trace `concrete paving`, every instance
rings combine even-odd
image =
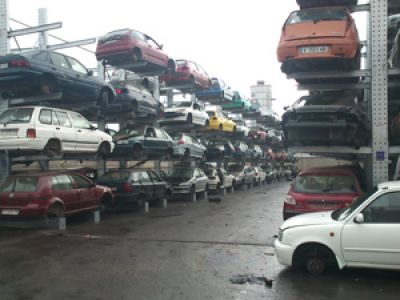
[[[239,191],[226,195],[221,202],[207,202],[203,200],[196,203],[182,201],[170,202],[167,209],[154,208],[147,214],[135,212],[123,212],[104,215],[100,224],[89,223],[82,216],[68,219],[68,230],[64,232],[0,229],[0,299],[144,299],[154,300],[179,299],[381,299],[398,299],[400,292],[399,282],[400,273],[368,270],[347,270],[319,277],[315,277],[280,266],[276,261],[272,247],[273,237],[282,221],[282,203],[289,186],[285,181],[255,188],[248,191]],[[271,287],[254,284],[235,285],[230,282],[231,277],[240,274],[252,274],[274,280]]]

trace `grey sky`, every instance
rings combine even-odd
[[[261,78],[273,85],[273,96],[277,99],[273,108],[280,114],[283,107],[292,103],[302,94],[298,92],[294,81],[288,81],[281,72],[276,57],[276,51],[283,23],[291,11],[297,9],[296,0],[288,0],[275,1],[267,0],[228,1],[204,0],[200,1],[186,0],[159,0],[137,1],[115,0],[111,1],[81,0],[10,0],[10,17],[33,25],[37,24],[37,10],[42,7],[48,8],[50,22],[63,21],[63,29],[50,32],[67,40],[74,40],[100,36],[109,31],[120,28],[133,28],[148,34],[164,46],[167,53],[174,58],[186,58],[196,61],[206,69],[209,75],[223,78],[230,86],[249,96],[250,92],[249,87]],[[94,55],[78,49],[71,49],[64,52],[79,59],[89,67],[96,67],[96,62]],[[18,39],[22,47],[31,47],[37,37],[23,37]],[[21,28],[16,23],[11,22],[12,28]],[[95,50],[95,45],[89,45],[89,49]],[[50,43],[56,43],[51,38]],[[361,33],[366,30],[360,28]]]

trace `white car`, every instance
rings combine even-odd
[[[202,126],[208,126],[209,122],[209,116],[204,109],[203,105],[197,102],[184,101],[174,104],[172,108],[165,109],[164,114],[164,119],[159,123],[163,126],[183,123],[186,124],[194,124]]]
[[[114,150],[114,144],[110,135],[98,130],[87,121],[83,116],[78,113],[61,109],[33,106],[23,106],[25,107],[12,108],[5,110],[0,116],[0,149],[12,152],[35,153],[44,153],[50,157],[64,153],[94,153],[98,152],[103,158],[107,156]]]
[[[249,131],[250,131],[246,124],[244,120],[233,120],[236,124],[236,133],[240,134],[238,135],[244,135],[242,136],[247,137],[249,135]]]
[[[359,197],[349,206],[337,211],[311,213],[298,216],[289,219],[280,227],[278,236],[274,244],[277,260],[283,265],[307,268],[310,273],[320,274],[330,265],[343,269],[344,267],[371,268],[400,270],[400,182],[387,182],[379,185],[372,191]]]
[[[218,192],[222,187],[226,189],[227,190],[233,191],[235,184],[236,177],[228,173],[225,169],[221,168],[207,168],[206,170],[205,168],[205,173],[208,177],[208,190],[211,192]]]
[[[257,182],[261,183],[265,183],[266,181],[266,172],[260,167],[255,167],[254,169],[256,174],[256,178]]]

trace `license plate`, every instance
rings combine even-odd
[[[1,211],[1,215],[4,215],[15,216],[19,214],[19,210],[17,209],[4,209]]]
[[[17,135],[17,131],[15,130],[0,130],[0,136],[5,137],[10,137],[15,136]]]
[[[303,47],[299,48],[299,52],[303,54],[307,54],[322,53],[328,52],[329,48],[330,47],[324,46],[320,46],[318,47]]]
[[[8,64],[0,64],[0,69],[8,68]]]

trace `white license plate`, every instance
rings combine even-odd
[[[303,47],[299,48],[299,52],[303,54],[308,54],[321,53],[325,53],[329,51],[329,47],[325,46],[320,46],[318,47]]]
[[[0,136],[5,137],[10,137],[15,136],[17,135],[17,131],[15,130],[3,130],[1,131],[0,129]]]
[[[19,214],[19,210],[17,209],[4,209],[1,211],[1,215],[4,215],[15,216]]]
[[[0,64],[0,69],[8,68],[8,64]]]

